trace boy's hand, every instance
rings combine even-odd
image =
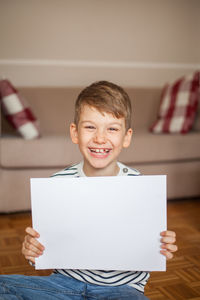
[[[22,253],[25,257],[25,258],[33,263],[35,263],[35,257],[38,257],[43,254],[44,249],[45,249],[43,245],[39,243],[39,242],[35,239],[40,237],[39,233],[36,232],[33,228],[29,227],[27,227],[25,231],[27,234],[24,239],[24,241],[22,245]]]
[[[164,255],[165,255],[167,259],[169,259],[173,258],[173,256],[172,252],[176,252],[178,249],[179,248],[175,245],[174,244],[176,241],[176,233],[172,231],[162,231],[160,235],[162,236],[161,240],[162,244],[161,247],[163,250],[159,251]]]

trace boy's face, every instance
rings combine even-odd
[[[78,129],[73,122],[70,126],[70,131],[72,140],[74,143],[79,145],[79,148],[84,158],[84,165],[83,169],[87,176],[94,176],[99,173],[102,176],[111,175],[116,175],[118,171],[117,160],[122,148],[126,148],[130,145],[132,133],[132,129],[128,129],[128,131],[126,131],[124,118],[115,118],[112,114],[108,113],[102,113],[93,107],[88,105],[84,105],[81,110],[79,122]]]

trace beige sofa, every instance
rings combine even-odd
[[[77,146],[72,144],[69,134],[69,125],[73,118],[74,102],[81,88],[42,88],[20,88],[19,91],[27,100],[40,122],[41,134],[41,138],[35,140],[27,141],[16,135],[3,118],[2,127],[0,171],[0,212],[22,211],[30,209],[30,186],[29,182],[31,177],[48,177],[53,173],[69,165],[80,161],[81,157],[79,152]],[[142,88],[126,88],[127,91],[130,96],[133,106],[133,126],[134,132],[133,141],[130,148],[123,151],[120,157],[120,161],[130,166],[138,169],[144,174],[167,174],[168,190],[168,199],[191,197],[200,196],[200,132],[191,132],[185,135],[170,134],[162,134],[156,135],[149,132],[148,128],[156,118],[159,105],[159,100],[162,89]]]

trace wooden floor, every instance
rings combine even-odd
[[[190,200],[168,201],[168,228],[177,232],[177,242],[179,249],[173,260],[167,263],[167,272],[153,272],[146,287],[145,294],[150,300],[179,300],[186,299],[195,300],[200,299],[200,199]],[[23,240],[25,227],[31,224],[31,217],[30,213],[19,213],[21,214],[0,215],[0,274],[15,274],[38,275],[48,275],[51,271],[35,271],[26,261],[21,254],[21,245]]]

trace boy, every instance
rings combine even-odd
[[[76,102],[74,123],[70,124],[70,133],[72,142],[78,145],[83,157],[83,162],[72,166],[52,175],[56,177],[61,176],[66,176],[66,178],[85,176],[116,176],[139,175],[138,171],[130,168],[122,164],[117,161],[122,148],[127,148],[130,144],[132,136],[131,121],[131,106],[129,97],[122,88],[112,83],[104,81],[100,81],[93,84],[83,90],[78,97]],[[2,280],[7,290],[7,296],[2,299],[34,299],[38,298],[45,299],[130,299],[147,299],[143,294],[145,285],[149,277],[147,272],[88,270],[55,270],[51,276],[43,277],[29,277],[17,275],[7,276],[2,276]],[[26,236],[22,248],[22,252],[27,260],[34,264],[35,258],[41,256],[44,250],[44,246],[37,241],[39,234],[32,228],[26,228]],[[175,232],[167,231],[161,233],[162,248],[161,253],[169,259],[174,255],[171,253],[177,251],[177,246],[173,244],[175,241]],[[9,298],[9,293],[13,295]]]

